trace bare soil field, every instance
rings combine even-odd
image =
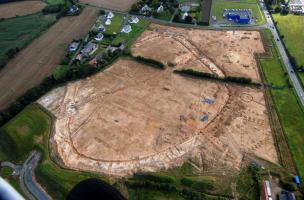
[[[80,0],[81,3],[87,4],[91,5],[96,6],[107,9],[121,11],[128,11],[131,7],[137,0]]]
[[[253,81],[260,82],[260,78],[254,56],[255,53],[263,53],[264,49],[259,32],[251,31],[219,31],[190,29],[186,29],[163,26],[152,24],[147,31],[142,34],[135,43],[132,49],[133,54],[155,59],[160,60],[165,63],[171,63],[175,64],[177,68],[189,68],[206,72],[212,71],[220,76],[228,75],[229,76],[241,76],[253,78]]]
[[[21,16],[30,14],[35,13],[43,9],[46,5],[44,2],[40,1],[19,1],[21,2],[16,2],[1,4],[0,7],[0,19],[3,18],[9,18],[17,16]]]
[[[55,129],[51,138],[51,146],[63,165],[73,169],[91,171],[120,176],[132,174],[138,171],[155,171],[181,165],[186,159],[190,159],[199,166],[208,166],[215,168],[230,167],[234,169],[239,169],[244,155],[248,154],[260,157],[273,162],[277,162],[277,156],[270,128],[262,90],[254,88],[228,85],[217,82],[187,78],[174,73],[172,67],[165,70],[158,70],[130,60],[120,60],[103,72],[86,79],[74,82],[52,91],[37,101],[56,116]]]
[[[94,23],[97,16],[97,9],[93,8],[85,8],[81,15],[72,17],[64,17],[41,36],[35,40],[23,50],[0,71],[0,110],[6,107],[17,98],[31,88],[38,84],[46,77],[51,74],[53,69],[59,64],[69,43],[74,39],[84,37]]]

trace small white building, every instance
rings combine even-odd
[[[125,25],[122,29],[121,32],[124,33],[130,33],[132,31],[132,27],[128,24],[129,25]]]
[[[185,12],[182,17],[182,20],[186,20],[184,19],[189,15],[187,14],[189,13]]]
[[[100,24],[102,25],[99,25],[97,29],[98,29],[98,32],[103,32],[107,29],[103,26],[105,25]]]
[[[139,18],[135,16],[132,16],[128,21],[129,23],[134,24],[138,23],[139,22]]]
[[[157,9],[157,13],[161,13],[165,10],[164,9],[163,5],[160,5]]]
[[[98,33],[95,38],[96,41],[103,41],[101,40],[105,37],[104,36],[102,33]]]
[[[111,20],[109,19],[107,19],[105,23],[107,25],[111,25]]]
[[[140,13],[145,15],[146,14],[152,11],[152,10],[147,4],[141,8]]]
[[[107,18],[110,19],[112,19],[114,16],[113,12],[109,11],[107,14]]]

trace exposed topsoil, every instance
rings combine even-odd
[[[56,117],[55,131],[51,141],[53,147],[63,164],[71,168],[99,172],[116,175],[128,175],[140,170],[147,171],[154,171],[182,164],[186,159],[191,158],[199,166],[207,165],[215,168],[228,167],[239,169],[244,153],[252,154],[277,163],[277,158],[269,124],[262,91],[253,88],[236,86],[227,86],[221,83],[187,78],[174,74],[170,68],[164,71],[155,69],[129,60],[120,60],[104,72],[83,80],[71,83],[44,97],[38,102],[49,109]]]
[[[249,77],[253,79],[253,81],[260,82],[260,79],[254,55],[256,53],[263,53],[264,51],[263,45],[261,39],[260,33],[255,31],[221,31],[190,29],[186,29],[163,26],[152,24],[138,39],[132,48],[133,54],[160,60],[165,63],[170,63],[176,65],[177,68],[189,68],[206,72],[212,71],[221,76],[225,75],[230,76],[238,76]]]

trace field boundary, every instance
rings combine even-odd
[[[261,59],[269,59],[273,58],[273,45],[273,41],[269,45],[265,37],[264,33],[260,31],[261,36],[263,45],[266,52],[261,54],[256,54],[255,57],[257,64],[259,73],[262,81],[264,85],[264,96],[267,107],[269,120],[272,131],[272,133],[277,151],[280,164],[290,172],[296,174],[296,169],[292,155],[289,149],[289,146],[286,137],[284,129],[282,126],[281,120],[278,115],[278,111],[274,103],[271,88],[267,86],[267,81],[260,62]]]

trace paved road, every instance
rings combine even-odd
[[[296,92],[302,105],[304,106],[304,94],[303,89],[301,85],[295,72],[294,71],[286,52],[282,42],[277,31],[272,18],[267,10],[267,9],[264,2],[261,0],[260,3],[261,8],[264,13],[265,16],[267,21],[267,25],[268,27],[271,31],[274,38],[280,54],[282,56],[280,57],[284,64],[284,65]]]
[[[27,198],[27,199],[34,200],[38,199],[39,200],[50,200],[52,199],[34,179],[34,169],[38,164],[41,157],[41,156],[40,152],[34,151],[33,150],[23,165],[16,165],[10,162],[2,161],[0,167],[10,167],[20,175],[19,179],[20,185],[21,188],[24,194]]]
[[[51,198],[42,188],[34,179],[34,169],[38,164],[41,157],[41,156],[40,152],[34,151],[33,151],[23,165],[21,172],[21,177],[20,175],[21,182],[23,182],[26,187],[31,194],[36,198],[34,199],[43,200],[51,200]]]

